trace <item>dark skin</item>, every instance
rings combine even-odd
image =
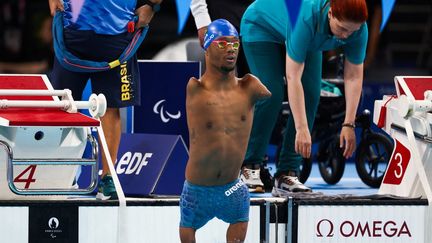
[[[256,77],[247,74],[242,78],[236,78],[234,71],[238,51],[230,44],[221,50],[214,41],[206,51],[206,71],[200,81],[195,78],[190,79],[187,88],[186,106],[188,125],[190,136],[190,155],[186,170],[186,179],[193,184],[205,186],[225,185],[237,179],[244,157],[252,125],[254,105],[257,100],[268,97],[272,94],[267,89]],[[247,230],[247,222],[231,223],[227,231],[227,242],[244,242]],[[195,242],[195,229],[191,228],[180,227],[180,237],[182,242]],[[237,37],[224,37],[217,40],[224,40],[230,42],[238,41]]]
[[[247,75],[242,78],[236,78],[234,72],[235,63],[238,52],[229,45],[224,49],[219,48],[213,42],[206,52],[206,62],[208,67],[201,80],[191,78],[187,87],[186,109],[190,136],[190,157],[186,172],[186,179],[191,183],[205,186],[224,185],[237,179],[246,148],[252,124],[253,108],[256,101],[261,98],[267,97],[271,94],[263,84],[255,77],[251,75]],[[226,38],[229,42],[233,39]]]

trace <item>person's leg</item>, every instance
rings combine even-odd
[[[226,236],[227,242],[228,243],[235,243],[244,242],[246,236],[248,224],[248,222],[237,222],[239,223],[230,224],[227,230]]]
[[[70,89],[74,100],[81,100],[83,91],[89,78],[89,75],[85,73],[80,73],[72,72],[66,69],[58,62],[56,57],[54,57],[53,68],[51,72],[48,77],[54,89]]]
[[[244,51],[252,74],[258,77],[263,84],[267,87],[272,94],[270,98],[257,102],[255,106],[253,124],[246,154],[244,164],[260,164],[264,159],[270,138],[280,110],[284,96],[285,57],[285,49],[283,45],[270,42],[243,42]]]
[[[101,119],[101,125],[105,135],[105,139],[110,157],[114,166],[117,158],[118,148],[120,144],[121,132],[121,123],[120,112],[119,108],[108,107],[105,114]],[[102,155],[101,159],[102,165],[102,173],[98,188],[97,199],[105,200],[118,198],[117,193],[111,174],[108,163],[109,163],[104,149],[101,149]],[[99,135],[99,141],[101,141],[100,133]]]
[[[104,132],[105,137],[108,149],[113,165],[114,165],[117,158],[117,154],[121,136],[121,121],[119,108],[107,108],[105,115],[101,119],[101,125]],[[102,150],[102,155],[101,159],[102,163],[102,173],[98,188],[97,199],[105,200],[118,198],[117,193],[109,168],[108,164],[108,160],[103,149]],[[99,141],[101,141],[101,137],[99,137]]]
[[[322,62],[322,52],[310,52],[307,56],[302,77],[302,82],[305,100],[305,107],[309,130],[311,132],[313,127],[315,116],[319,103],[321,86]],[[279,177],[282,175],[288,175],[293,177],[297,177],[302,159],[300,155],[296,153],[294,148],[296,132],[293,115],[288,118],[288,119],[281,151],[277,171],[274,177]],[[293,191],[309,191],[310,189],[301,184],[296,178],[290,178],[294,181],[287,181],[286,186]],[[284,187],[280,182],[278,185]]]
[[[284,67],[285,63],[284,58],[285,49],[283,45],[270,42],[243,42],[243,48],[252,74],[258,77],[261,81],[269,90],[272,94],[271,98],[257,102],[255,106],[253,122],[251,133],[241,175],[242,180],[248,185],[250,192],[264,192],[264,184],[261,180],[260,175],[260,166],[265,159],[266,154],[269,141],[280,110],[284,95]]]
[[[180,227],[179,229],[180,239],[182,243],[194,243],[196,242],[195,235],[196,230],[192,228],[184,227]]]
[[[107,144],[108,149],[113,163],[115,163],[117,158],[118,148],[120,144],[121,132],[121,121],[120,112],[119,108],[107,108],[105,115],[101,119],[101,123],[104,133]],[[102,149],[102,159],[101,157],[103,167],[102,170],[102,177],[110,173],[108,165],[108,161],[105,155],[105,151]]]
[[[250,197],[247,186],[240,180],[238,179],[233,182],[224,186],[225,188],[220,189],[218,194],[218,203],[214,207],[216,211],[216,217],[230,224],[227,230],[226,235],[227,242],[242,242],[245,240],[248,224],[249,219]],[[230,188],[238,188],[234,191]]]
[[[47,75],[54,89],[58,90],[67,89],[71,90],[72,96],[75,101],[82,100],[83,91],[89,79],[89,75],[85,73],[78,73],[72,72],[66,69],[60,64],[54,55],[53,67],[52,71]],[[74,179],[73,186],[77,185],[78,176]]]
[[[119,149],[121,134],[121,126],[120,107],[136,105],[140,103],[140,78],[136,56],[117,67],[109,71],[94,73],[91,76],[93,92],[98,94],[100,93],[104,94],[107,100],[107,104],[108,108],[105,115],[101,119],[102,126],[111,158],[114,165],[117,159],[118,147]],[[117,195],[108,165],[108,161],[105,155],[106,151],[102,151],[103,153],[101,158],[102,164],[102,174],[98,192],[97,198],[102,199],[116,199]]]
[[[180,238],[182,243],[190,243],[195,242],[195,232],[213,218],[211,211],[217,203],[215,197],[214,187],[198,186],[185,181],[183,187],[179,202],[180,214],[180,219],[179,230]]]

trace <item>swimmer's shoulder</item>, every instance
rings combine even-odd
[[[187,92],[188,94],[193,93],[197,91],[202,88],[202,84],[200,80],[194,77],[191,77],[188,82],[187,87]]]

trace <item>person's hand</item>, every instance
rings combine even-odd
[[[341,131],[340,135],[340,139],[339,144],[340,142],[340,148],[344,148],[343,156],[346,158],[347,158],[351,157],[356,148],[356,140],[355,131],[353,128],[344,126]]]
[[[203,27],[199,29],[198,30],[198,36],[200,43],[200,44],[203,48],[204,42],[204,38],[207,31],[207,26]]]
[[[312,145],[311,140],[311,136],[308,128],[306,127],[307,128],[297,129],[296,133],[295,144],[295,152],[299,154],[304,158],[309,158],[311,154],[311,147]]]
[[[153,17],[154,13],[151,6],[150,6],[146,4],[136,9],[135,14],[139,17],[136,27],[139,28],[147,26],[151,21]]]
[[[61,10],[59,11],[64,11],[64,6],[62,1],[60,0],[49,0],[49,4],[50,10],[51,15],[54,16],[56,12],[56,11]]]

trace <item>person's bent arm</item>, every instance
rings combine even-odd
[[[305,158],[309,158],[311,153],[311,137],[308,125],[305,106],[305,100],[303,88],[301,81],[301,77],[304,69],[304,63],[297,63],[287,55],[286,58],[286,73],[288,94],[288,98],[291,111],[294,119],[296,132],[295,147],[295,151]]]
[[[249,79],[251,80],[249,82],[252,84],[250,85],[249,86],[251,91],[251,95],[254,105],[256,101],[270,97],[272,95],[271,93],[263,83],[255,76],[251,74],[247,74],[242,78],[246,80]]]
[[[191,12],[194,17],[195,22],[198,32],[198,36],[201,46],[203,46],[204,38],[207,28],[207,26],[211,23],[211,19],[208,12],[207,5],[205,0],[192,0],[190,6]]]
[[[363,64],[354,64],[347,60],[345,60],[344,77],[345,92],[346,108],[346,113],[345,117],[344,124],[348,124],[343,126],[341,131],[340,138],[340,148],[344,147],[344,151],[343,156],[348,159],[353,153],[356,147],[356,142],[354,129],[349,124],[354,124],[358,105],[360,97],[362,91],[363,75]]]
[[[139,18],[138,19],[137,25],[137,28],[145,27],[146,26],[150,23],[154,15],[153,7],[147,4],[145,4],[141,6],[137,6],[137,10],[136,8],[135,13]],[[155,4],[161,4],[162,2],[162,0],[151,0],[149,1]]]

